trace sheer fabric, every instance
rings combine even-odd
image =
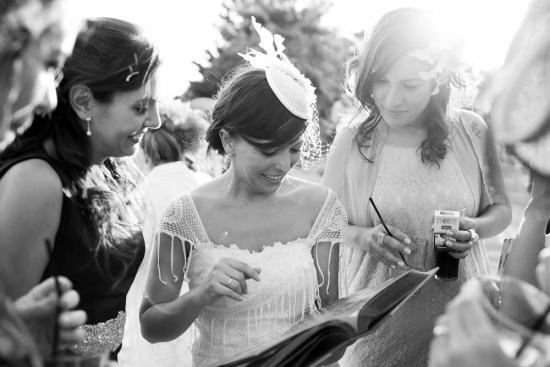
[[[425,165],[421,162],[417,147],[386,145],[379,133],[374,133],[366,157],[375,157],[373,164],[366,162],[359,154],[355,142],[350,145],[345,164],[340,196],[348,213],[350,224],[371,227],[379,224],[376,214],[367,201],[372,196],[386,223],[395,226],[411,237],[413,241],[430,240],[434,210],[439,202],[450,202],[461,203],[466,209],[466,215],[474,217],[493,201],[490,191],[495,191],[487,184],[490,180],[485,167],[485,159],[478,138],[465,121],[457,120],[453,124],[450,146],[451,150],[444,159],[439,169]],[[432,279],[395,314],[374,333],[359,340],[349,348],[340,362],[340,366],[426,366],[434,319],[444,312],[445,304],[457,294],[461,284],[470,278],[489,274],[488,258],[482,241],[474,245],[469,256],[461,260],[458,281],[446,282]],[[389,268],[361,250],[345,247],[341,252],[341,271],[345,272],[346,291],[350,293],[387,280],[390,276]],[[433,241],[429,241],[427,268],[434,268]]]
[[[173,201],[163,217],[160,228],[160,232],[180,239],[182,244],[187,243],[192,248],[184,269],[191,290],[201,284],[215,264],[223,257],[237,259],[262,269],[260,282],[248,281],[248,293],[240,303],[224,297],[203,310],[195,322],[195,332],[192,353],[194,366],[204,366],[247,349],[258,346],[284,333],[299,320],[303,319],[308,313],[317,309],[320,287],[329,285],[329,279],[324,280],[319,284],[313,257],[316,253],[314,246],[320,242],[328,242],[332,245],[342,242],[347,224],[347,218],[343,208],[335,194],[330,190],[324,204],[307,238],[300,238],[285,244],[279,242],[269,246],[265,246],[261,252],[256,252],[240,249],[235,245],[226,246],[215,244],[210,241],[191,197],[188,193]],[[161,282],[166,283],[173,280],[160,278]],[[152,266],[151,271],[157,270]],[[172,240],[172,254],[174,245]]]
[[[164,343],[150,344],[141,335],[141,328],[139,320],[139,310],[142,298],[142,291],[145,287],[147,272],[154,235],[160,223],[162,215],[172,200],[183,193],[192,189],[212,178],[202,172],[198,178],[196,172],[190,170],[184,162],[179,161],[155,166],[148,175],[143,190],[145,205],[145,216],[142,226],[146,249],[144,260],[128,293],[126,301],[126,311],[127,315],[122,348],[118,356],[119,366],[140,367],[160,367],[187,366],[191,364],[191,356],[190,333],[185,333],[174,341]],[[182,288],[181,294],[188,292],[188,288],[185,284]]]

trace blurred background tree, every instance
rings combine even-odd
[[[185,101],[201,97],[210,98],[214,96],[224,75],[243,61],[236,53],[245,53],[248,47],[263,51],[258,47],[259,39],[251,23],[251,16],[255,16],[258,22],[273,33],[284,37],[285,53],[293,64],[308,77],[316,88],[317,106],[319,112],[322,138],[330,143],[333,136],[336,122],[331,111],[334,102],[342,100],[341,82],[346,58],[353,54],[356,49],[354,40],[345,37],[336,30],[322,25],[322,17],[330,10],[331,4],[328,0],[226,0],[223,4],[223,10],[217,27],[223,40],[213,52],[206,49],[208,66],[195,62],[204,79],[190,83],[188,90],[180,98]]]

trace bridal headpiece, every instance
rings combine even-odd
[[[304,133],[304,142],[300,162],[303,168],[307,169],[314,165],[328,153],[328,144],[321,141],[318,114],[316,107],[316,100],[315,89],[310,80],[306,77],[294,66],[283,52],[285,48],[283,44],[284,38],[278,34],[274,35],[256,21],[255,17],[252,17],[252,23],[261,39],[259,45],[266,53],[260,52],[249,48],[246,54],[240,54],[252,67],[265,70],[267,81],[272,91],[289,112],[298,117],[306,120],[306,129]]]

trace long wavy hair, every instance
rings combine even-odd
[[[369,146],[369,142],[372,134],[381,120],[380,112],[374,102],[372,92],[374,83],[385,74],[397,58],[413,50],[426,48],[439,37],[440,33],[429,13],[425,10],[417,8],[402,8],[386,13],[375,25],[370,34],[366,34],[360,52],[347,62],[344,86],[348,94],[354,98],[355,105],[353,121],[360,121],[356,137],[359,152],[365,160],[372,162],[375,157],[366,157],[364,152]],[[441,161],[446,155],[449,149],[448,140],[451,131],[449,102],[452,87],[463,88],[473,86],[473,80],[466,72],[454,71],[449,71],[449,78],[448,82],[439,86],[439,93],[431,97],[425,111],[424,124],[427,129],[427,137],[420,146],[422,162],[439,166]],[[457,54],[449,52],[450,60],[448,64],[459,65]]]
[[[67,61],[62,70],[64,77],[57,89],[59,105],[50,116],[37,116],[31,127],[14,141],[0,157],[0,162],[36,149],[49,139],[54,143],[57,158],[69,182],[63,182],[64,189],[70,193],[70,197],[83,209],[88,220],[88,226],[86,236],[87,244],[95,253],[95,261],[105,275],[116,282],[122,279],[136,255],[137,244],[142,240],[138,230],[138,199],[136,187],[141,177],[137,168],[130,158],[108,158],[100,165],[92,165],[92,148],[82,124],[69,101],[70,89],[76,85],[84,85],[90,88],[94,99],[100,103],[108,104],[112,101],[115,94],[139,89],[150,80],[160,64],[157,48],[144,37],[140,29],[128,22],[110,18],[100,18],[87,21],[85,28],[78,35],[72,55]],[[139,70],[138,74],[128,78],[130,64],[133,70]]]

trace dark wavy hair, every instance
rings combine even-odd
[[[397,58],[413,50],[426,48],[439,37],[440,33],[428,11],[417,8],[401,8],[387,13],[378,21],[370,34],[366,34],[360,52],[347,61],[345,87],[347,93],[355,98],[355,117],[361,117],[366,111],[366,118],[360,123],[356,137],[359,151],[363,158],[370,162],[375,157],[366,157],[363,152],[369,145],[370,138],[382,118],[374,102],[372,91],[374,82],[382,77]],[[472,80],[466,73],[450,72],[448,83],[439,86],[439,93],[431,97],[426,109],[425,120],[428,136],[422,143],[420,148],[422,162],[438,165],[448,152],[448,138],[451,132],[451,125],[449,121],[449,105],[451,86],[464,88],[470,85]],[[449,63],[458,64],[457,55],[449,54],[450,59]]]
[[[141,176],[135,164],[128,158],[108,158],[100,165],[92,165],[92,148],[83,126],[69,101],[70,89],[76,85],[85,85],[90,89],[96,101],[107,104],[112,102],[115,94],[139,89],[150,80],[160,64],[157,48],[147,40],[136,26],[126,21],[108,18],[99,18],[87,21],[85,28],[79,33],[72,55],[67,61],[62,70],[64,77],[57,90],[59,105],[50,116],[37,116],[29,129],[15,140],[0,157],[0,162],[35,149],[49,139],[53,140],[57,158],[70,182],[63,184],[73,200],[82,207],[88,219],[87,245],[95,252],[95,261],[107,277],[117,281],[122,279],[136,254],[136,244],[141,241],[137,225],[138,200],[135,188]],[[128,79],[130,65],[136,70],[136,58],[139,73]],[[114,275],[112,269],[121,269]],[[113,261],[120,266],[113,266]]]
[[[210,112],[211,123],[205,137],[208,143],[208,151],[216,151],[222,155],[226,154],[219,135],[221,129],[226,129],[232,137],[240,137],[250,144],[258,148],[267,150],[275,148],[283,147],[301,135],[306,130],[306,121],[294,115],[281,103],[268,84],[264,70],[246,66],[242,66],[234,70],[225,80],[217,95],[215,104]],[[257,142],[261,140],[266,142]]]

